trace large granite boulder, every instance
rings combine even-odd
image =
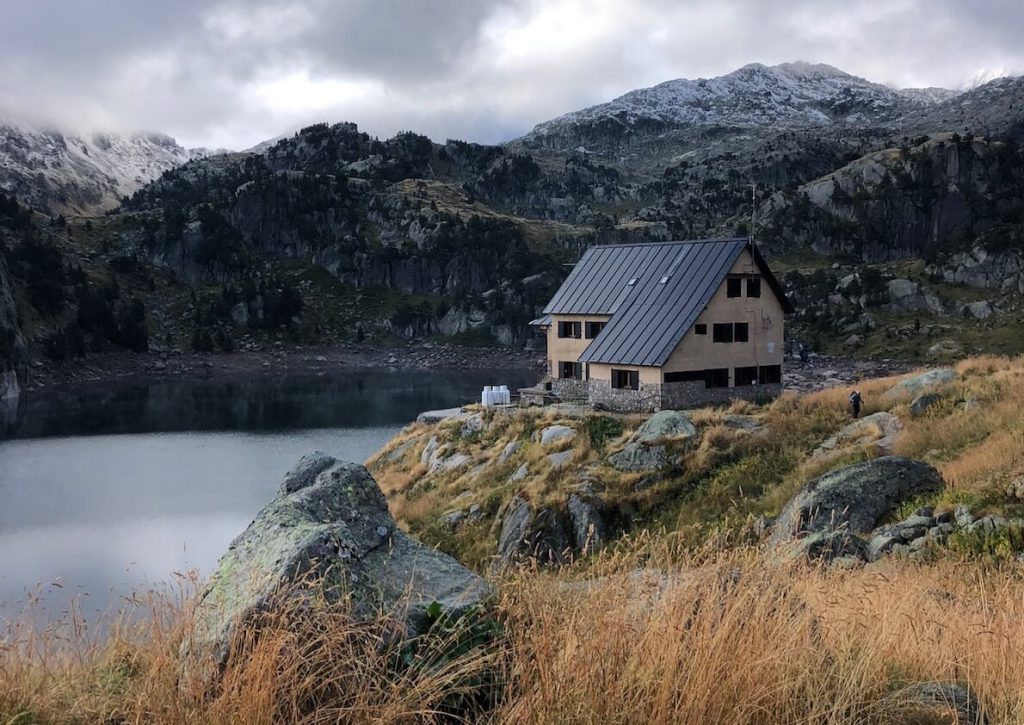
[[[669,438],[676,439],[689,439],[697,436],[697,429],[686,414],[676,410],[663,410],[654,414],[643,423],[637,431],[632,440],[642,444],[653,444]]]
[[[905,458],[890,456],[855,464],[831,471],[807,483],[784,507],[773,528],[771,543],[778,545],[799,537],[817,532],[842,530],[850,533],[863,534],[871,532],[882,518],[893,510],[900,502],[921,494],[938,490],[942,485],[941,475],[931,465]]]
[[[435,603],[454,616],[478,604],[491,593],[488,584],[449,556],[418,543],[396,527],[380,488],[362,465],[340,462],[320,452],[302,458],[297,466],[288,473],[276,497],[256,517],[249,527],[231,543],[201,596],[195,614],[193,631],[183,646],[183,657],[208,657],[223,665],[236,630],[256,615],[317,597],[329,604],[347,600],[353,617],[371,619],[382,613],[392,617],[399,631],[410,637],[422,633],[431,621],[426,609]]]
[[[608,463],[617,470],[624,472],[651,472],[667,467],[672,461],[665,443],[672,442],[690,446],[697,437],[698,431],[686,414],[676,410],[664,410],[654,414],[644,422],[621,450],[608,456]]]
[[[667,466],[670,461],[667,449],[663,446],[650,446],[631,441],[621,450],[609,456],[608,461],[614,469],[624,472],[646,472],[655,471]]]
[[[954,369],[948,368],[939,368],[909,377],[896,384],[880,396],[882,401],[887,404],[894,403],[905,397],[914,397],[938,388],[959,378],[959,374]]]

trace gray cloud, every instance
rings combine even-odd
[[[243,147],[316,120],[352,120],[379,136],[410,128],[440,139],[452,137],[495,142],[527,131],[535,122],[670,78],[719,75],[754,60],[769,64],[798,59],[828,63],[872,80],[897,85],[961,86],[977,74],[1024,71],[1024,5],[1016,0],[635,0],[406,0],[178,0],[172,3],[134,0],[3,0],[0,45],[0,114],[29,116],[69,127],[142,128],[170,132],[186,144]]]

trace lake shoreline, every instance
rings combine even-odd
[[[177,351],[153,351],[145,353],[115,352],[99,353],[64,362],[38,361],[30,367],[22,383],[22,392],[35,392],[53,388],[73,387],[78,384],[131,379],[153,381],[185,375],[200,379],[210,379],[247,376],[294,374],[326,374],[344,370],[361,371],[377,369],[404,370],[535,370],[539,376],[544,373],[544,352],[506,348],[478,348],[422,343],[395,347],[349,344],[325,346],[293,347],[259,351],[200,353]]]

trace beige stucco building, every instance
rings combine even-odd
[[[792,311],[778,283],[754,244],[740,239],[595,246],[586,252],[545,309],[545,316],[534,322],[547,334],[548,388],[561,399],[582,401],[616,410],[628,411],[690,406],[742,397],[774,396],[781,390],[785,313]]]

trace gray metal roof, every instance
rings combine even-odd
[[[551,326],[552,318],[550,314],[545,314],[540,317],[536,318],[528,323],[529,326],[534,326],[538,327]]]
[[[595,246],[587,250],[544,311],[548,314],[609,314],[612,318],[579,358],[583,362],[653,366],[662,366],[709,302],[748,243],[747,239],[724,239]],[[753,255],[771,289],[779,298],[785,311],[792,311],[779,286],[755,246]]]

